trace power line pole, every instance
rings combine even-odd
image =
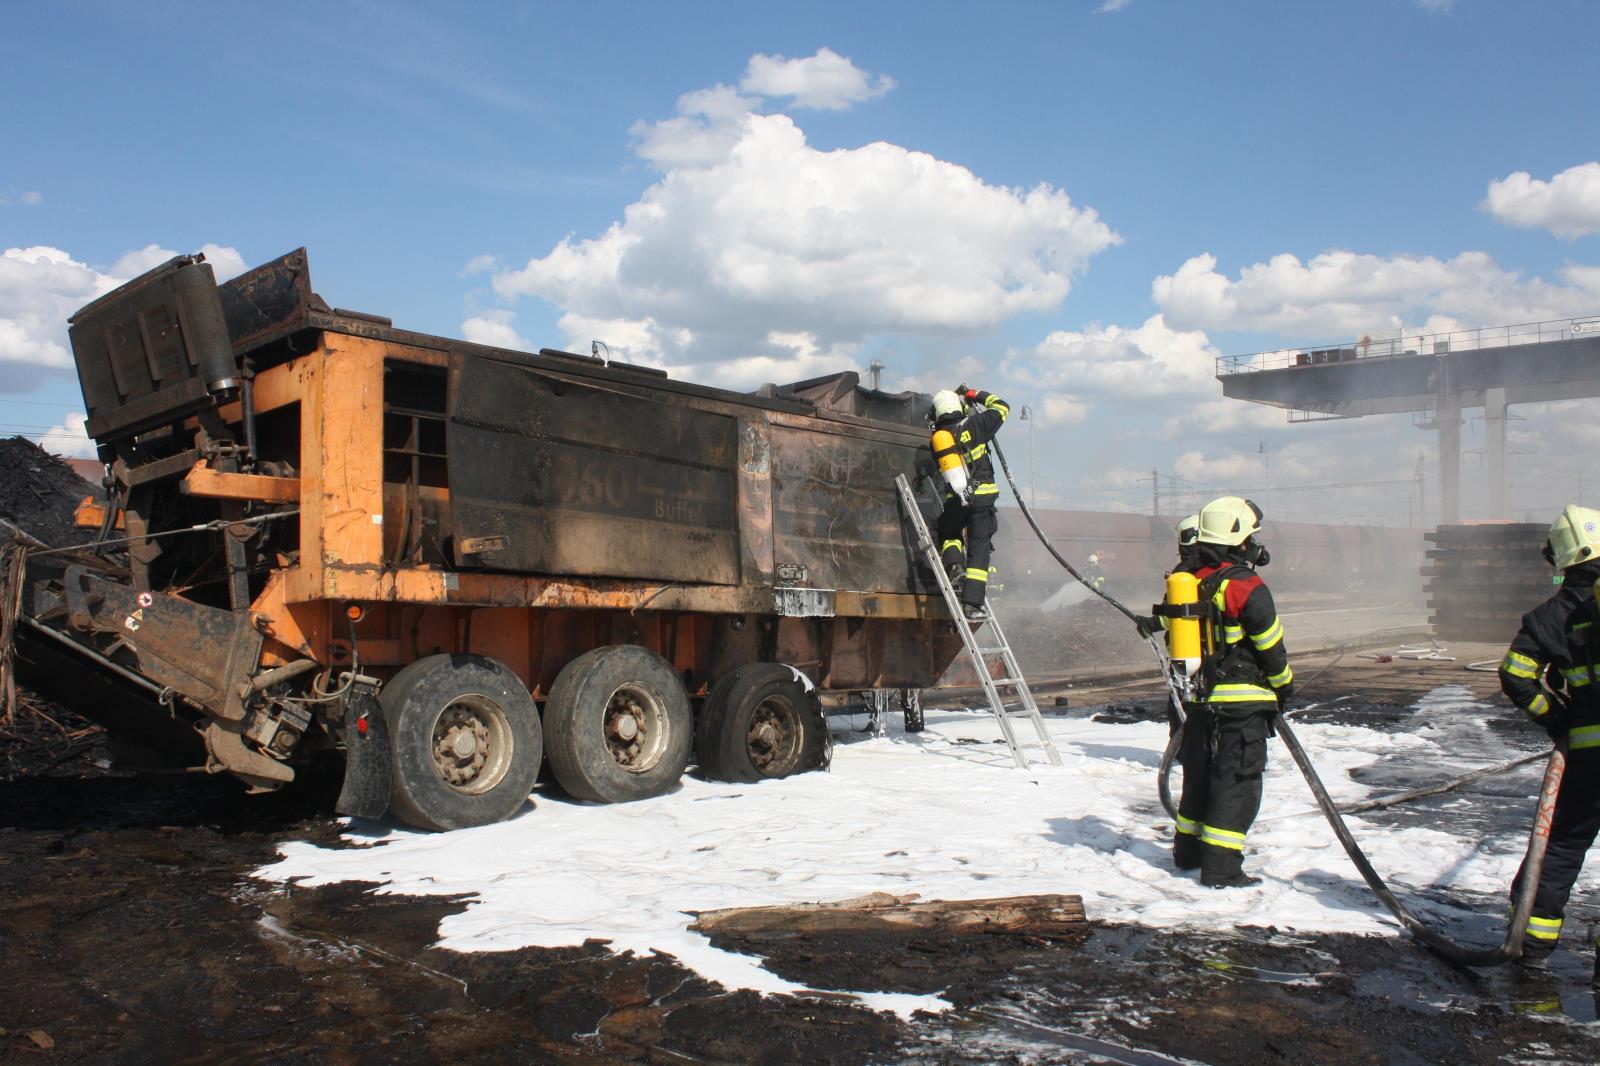
[[[1152,485],[1152,497],[1151,516],[1160,516],[1160,476],[1158,470],[1153,467],[1149,480]],[[1135,483],[1141,483],[1147,479],[1139,478]]]

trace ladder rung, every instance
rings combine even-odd
[[[1023,751],[1037,748],[1055,766],[1062,762],[1052,740],[1045,731],[1041,716],[1024,677],[989,678],[989,657],[1005,655],[1004,669],[1019,668],[998,618],[991,612],[978,619],[965,619],[914,495],[903,473],[895,478],[903,510],[913,530],[917,544],[934,576],[934,581],[954,619],[972,624],[963,634],[963,643],[988,692],[990,708],[1000,725],[1004,740],[1021,767],[1032,764]],[[1033,722],[1040,739],[1036,742],[1023,741],[1014,731],[1011,722],[1025,718]],[[985,638],[998,641],[994,647],[981,647],[977,635],[987,625],[994,631]],[[1014,698],[1010,707],[998,689],[1006,689]]]

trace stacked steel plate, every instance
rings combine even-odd
[[[1442,526],[1425,534],[1427,560],[1422,571],[1431,624],[1439,640],[1509,643],[1519,626],[1522,615],[1555,592],[1557,572],[1540,555],[1549,527],[1537,524],[1486,523]]]

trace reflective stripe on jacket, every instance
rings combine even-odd
[[[1551,699],[1541,690],[1540,679],[1549,667],[1548,683],[1555,689],[1566,689],[1571,705],[1574,726],[1569,736],[1569,749],[1600,747],[1600,685],[1594,684],[1600,673],[1596,660],[1600,655],[1600,614],[1593,591],[1594,580],[1600,576],[1600,564],[1590,563],[1567,570],[1561,590],[1523,616],[1521,626],[1502,659],[1498,670],[1503,693],[1533,720],[1542,722],[1551,711]]]
[[[1222,566],[1203,566],[1194,572],[1200,582],[1222,571],[1233,571],[1219,582],[1210,599],[1221,624],[1213,628],[1217,667],[1215,681],[1205,701],[1212,703],[1275,702],[1276,690],[1291,684],[1293,676],[1284,642],[1284,631],[1270,592],[1260,576],[1239,564],[1227,563]]]

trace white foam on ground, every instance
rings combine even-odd
[[[1203,930],[1269,925],[1318,932],[1395,933],[1398,926],[1370,893],[1312,804],[1309,791],[1280,743],[1273,743],[1261,818],[1250,836],[1246,868],[1266,878],[1259,888],[1215,892],[1170,866],[1171,823],[1156,799],[1155,771],[1168,735],[1163,724],[1118,725],[1046,718],[1065,765],[1018,770],[998,739],[997,724],[986,713],[928,711],[926,732],[838,745],[831,771],[753,785],[717,784],[688,777],[670,796],[606,807],[575,803],[550,790],[536,793],[532,809],[506,823],[440,834],[394,830],[372,848],[333,850],[298,842],[281,846],[281,860],[256,872],[259,878],[313,885],[370,880],[392,894],[471,896],[471,905],[440,923],[440,946],[465,951],[577,945],[593,937],[637,953],[663,952],[729,988],[791,993],[802,989],[763,969],[758,958],[720,951],[687,927],[693,912],[732,907],[841,899],[875,891],[955,899],[1051,893],[1080,893],[1091,919]],[[1516,711],[1475,701],[1463,690],[1446,688],[1419,705],[1428,727],[1398,734],[1349,725],[1297,724],[1296,730],[1337,803],[1365,799],[1372,791],[1349,778],[1348,771],[1396,754],[1438,770],[1414,782],[1421,785],[1458,772],[1456,740],[1484,737],[1483,720]],[[1385,829],[1352,817],[1349,824],[1376,867],[1406,899],[1407,885],[1502,897],[1516,868],[1527,823],[1519,809],[1494,847],[1452,831],[1447,819],[1430,828]],[[937,996],[863,995],[866,1005],[900,1013],[946,1006]],[[1526,773],[1530,798],[1537,786],[1537,766]]]

